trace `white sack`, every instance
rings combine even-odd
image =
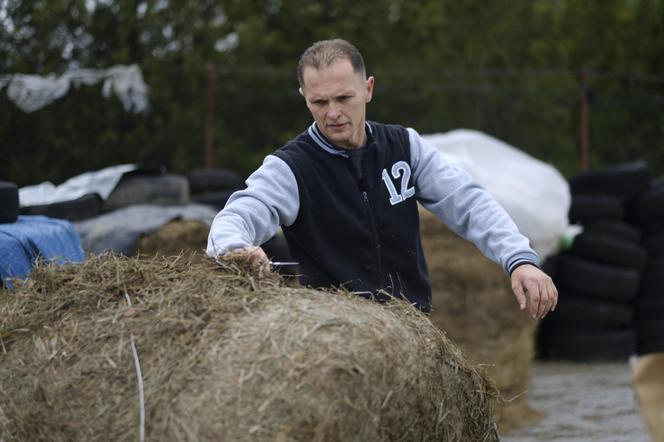
[[[534,158],[512,146],[478,131],[461,129],[441,134],[423,135],[424,140],[437,149],[447,161],[467,171],[477,183],[484,187],[512,217],[521,232],[530,239],[531,245],[542,259],[556,252],[560,241],[570,230],[568,215],[571,199],[569,185],[563,176],[552,166]]]

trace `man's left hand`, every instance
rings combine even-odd
[[[557,304],[558,292],[551,278],[537,267],[530,264],[523,264],[516,268],[511,275],[511,286],[521,310],[525,310],[529,300],[530,308],[530,313],[533,319],[543,319],[549,312],[554,310]]]

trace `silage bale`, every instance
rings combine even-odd
[[[484,367],[487,377],[494,382],[504,400],[496,416],[501,432],[507,432],[514,427],[535,423],[542,415],[529,407],[526,392],[530,378],[534,349],[536,323],[525,313],[520,311],[511,288],[510,279],[499,266],[482,255],[474,245],[458,236],[427,211],[420,209],[422,242],[428,264],[432,290],[432,303],[431,322],[443,330],[474,360]]]
[[[90,258],[80,266],[59,267],[36,265],[31,280],[17,290],[0,292],[0,336],[3,354],[0,360],[0,440],[137,440],[140,428],[138,379],[143,384],[146,440],[496,440],[490,407],[496,393],[469,360],[423,315],[402,301],[382,305],[342,292],[326,292],[288,286],[275,273],[259,279],[236,264],[222,269],[210,261],[195,264],[181,257],[142,259],[104,255]],[[142,372],[139,378],[131,344],[135,343]]]

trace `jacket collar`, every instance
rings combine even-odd
[[[307,131],[309,135],[319,147],[331,154],[335,155],[339,155],[347,158],[348,156],[344,149],[340,148],[329,142],[319,130],[315,122],[313,122],[309,127]],[[371,124],[367,121],[364,125],[369,136],[373,134]]]

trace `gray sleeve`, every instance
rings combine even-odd
[[[465,171],[445,161],[442,155],[434,148],[427,144],[415,130],[408,128],[410,146],[412,171],[418,200],[424,207],[438,217],[451,229],[462,237],[474,243],[483,254],[500,265],[509,273],[521,263],[529,262],[539,266],[539,258],[529,245],[529,240],[520,233],[516,225],[504,209],[482,187],[475,183]]]
[[[268,155],[261,166],[246,180],[247,188],[232,195],[223,209],[214,218],[208,238],[207,253],[210,257],[215,257],[225,253],[230,250],[252,245],[260,245],[271,238],[276,232],[280,225],[291,225],[297,217],[299,209],[299,195],[297,182],[293,173],[287,164],[279,158],[273,155]]]

